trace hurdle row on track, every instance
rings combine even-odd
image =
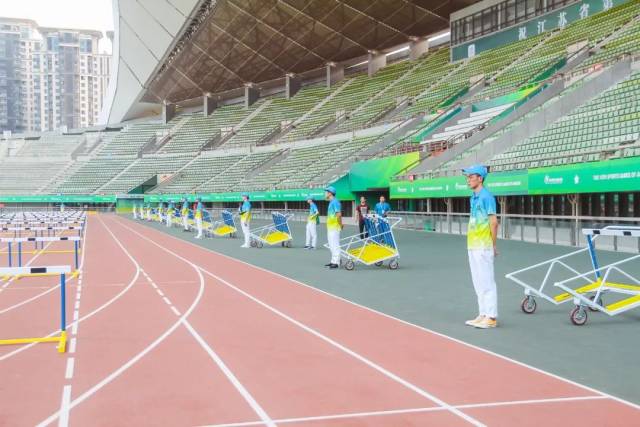
[[[58,251],[58,253],[64,253],[73,252],[74,256],[74,264],[77,273],[79,266],[79,256],[81,236],[53,236],[49,237],[0,237],[0,243],[7,243],[7,252],[0,252],[0,254],[8,254],[8,267],[14,267],[13,264],[14,258],[17,258],[18,267],[22,267],[23,248],[23,243],[33,242],[37,246],[38,242],[41,242],[44,246],[44,242],[69,241],[74,243],[73,251]],[[17,250],[13,249],[13,244],[17,244]],[[38,251],[35,253],[48,253],[43,250],[42,251]],[[4,277],[6,281],[6,276],[0,276],[0,277]]]
[[[58,343],[57,349],[60,354],[66,352],[66,343],[67,339],[66,330],[66,282],[68,273],[76,274],[71,272],[71,266],[62,266],[24,267],[0,267],[0,276],[17,278],[24,277],[28,277],[51,276],[56,275],[60,277],[60,329],[57,335],[42,337],[18,338],[0,339],[0,345],[16,345],[38,343]]]

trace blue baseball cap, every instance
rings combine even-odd
[[[249,193],[245,192],[243,192],[242,194],[241,192],[241,197],[249,197]]]
[[[467,176],[470,175],[478,175],[484,179],[485,179],[488,173],[488,171],[486,167],[482,165],[474,165],[469,167],[462,170],[463,174]]]
[[[326,192],[330,192],[331,193],[335,196],[336,194],[336,190],[333,186],[329,186],[324,189]]]

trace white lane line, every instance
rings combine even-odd
[[[69,421],[68,412],[68,408],[71,398],[71,386],[66,384],[63,388],[61,403],[61,415],[58,424],[59,427],[67,427]]]
[[[177,316],[180,316],[180,313],[172,304],[171,309]]]
[[[195,243],[157,230],[149,226],[145,226],[154,231],[159,232],[171,239],[181,242],[199,249],[245,265],[250,267],[290,281],[308,289],[341,301],[367,311],[401,323],[405,325],[437,336],[509,362],[582,389],[606,397],[633,408],[640,410],[640,404],[636,404],[621,398],[570,379],[517,360],[510,357],[464,341],[462,340],[410,322],[339,296],[323,290],[298,280],[236,258]]]
[[[192,266],[198,275],[199,279],[199,286],[198,293],[191,305],[183,315],[168,329],[153,342],[139,353],[99,382],[72,401],[68,406],[69,411],[90,397],[105,386],[118,377],[161,343],[178,327],[183,324],[183,322],[191,313],[199,303],[204,292],[204,278],[201,271],[193,264],[185,260],[185,262]],[[140,268],[138,263],[112,232],[107,227],[107,230],[136,267],[139,273]],[[266,415],[260,406],[256,403],[252,407],[260,417],[269,426],[275,426],[269,417],[264,418],[262,414]],[[61,411],[57,411],[39,424],[38,427],[45,426],[53,422],[58,418],[62,416]],[[243,387],[246,394],[243,394],[241,390],[237,390],[246,398],[246,395],[250,396]],[[251,405],[251,400],[247,402]]]
[[[76,310],[74,310],[73,317],[73,322],[77,322],[79,317],[79,312],[76,308]]]
[[[75,302],[74,309],[78,310],[80,306],[80,299],[77,298]]]
[[[70,354],[74,354],[76,351],[77,340],[74,336],[74,338],[71,338],[69,346],[69,352]]]
[[[281,424],[298,423],[334,420],[383,416],[446,411],[446,408],[440,407],[425,407],[421,408],[414,408],[394,410],[364,412],[305,417],[276,419],[274,423]],[[458,405],[454,406],[459,409],[472,409],[493,407],[523,405],[557,403],[563,403],[577,401],[602,400],[609,399],[605,396],[588,396],[584,397],[574,397],[515,401],[499,402],[493,402],[474,404]],[[261,426],[265,424],[260,421],[252,421],[250,422],[244,422],[221,424],[213,424],[199,427],[240,427]]]
[[[156,286],[156,292],[162,297],[164,297],[164,293],[159,289]]]
[[[171,306],[172,304],[170,300],[166,297],[163,297],[164,302],[168,305]]]
[[[124,225],[122,226],[144,239],[165,251],[195,266],[204,273],[210,276],[221,283],[285,320],[343,352],[368,366],[379,373],[396,382],[408,389],[445,408],[453,414],[476,426],[484,426],[484,424],[447,403],[443,400],[403,378],[388,370],[362,355],[327,336],[307,325],[299,321],[252,295],[213,273],[197,265],[192,263],[169,249],[159,244],[152,239],[145,236],[130,227]]]
[[[75,359],[74,357],[69,357],[67,360],[66,368],[65,373],[65,379],[72,379],[74,371]]]

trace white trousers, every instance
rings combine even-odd
[[[314,248],[316,247],[317,241],[317,227],[315,221],[313,222],[307,222],[306,229],[306,246],[310,246]]]
[[[328,245],[331,252],[331,264],[340,264],[340,242],[339,244],[340,238],[340,230],[336,230],[328,229],[327,234]]]
[[[167,214],[166,217],[166,225],[167,227],[171,227],[172,223],[172,219],[173,215],[171,214]]]
[[[201,238],[202,236],[203,229],[202,218],[196,218],[195,221],[196,221],[197,233],[197,238]]]
[[[241,222],[241,227],[243,232],[244,238],[244,245],[249,247],[250,243],[250,234],[249,236],[250,230],[249,223],[242,221]]]
[[[148,211],[147,209],[147,220],[150,221],[151,221],[152,217],[150,208]]]
[[[134,208],[132,212],[133,212],[133,215],[134,219],[137,219],[137,210]]]
[[[477,296],[479,311],[479,315],[493,318],[497,318],[497,289],[494,274],[494,253],[493,249],[483,249],[479,250],[468,250],[469,261],[473,284]]]
[[[185,230],[189,230],[188,219],[188,215],[183,215],[182,218],[182,222],[184,229]]]

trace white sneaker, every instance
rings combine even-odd
[[[468,320],[464,323],[469,326],[474,326],[475,328],[476,324],[477,324],[483,321],[485,317],[480,315],[475,318],[476,319]]]
[[[241,245],[241,248],[250,248],[250,246],[248,245],[243,245],[245,244]]]

